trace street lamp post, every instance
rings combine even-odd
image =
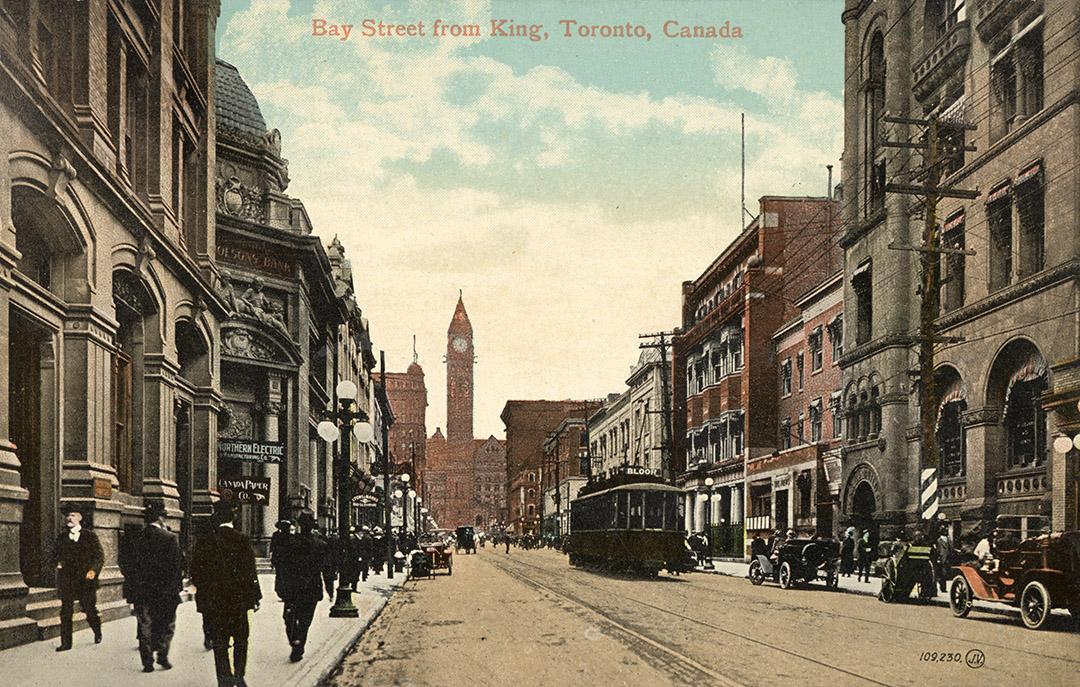
[[[320,422],[317,428],[318,435],[329,444],[340,439],[339,458],[335,466],[338,494],[338,543],[344,549],[349,539],[352,497],[349,487],[349,478],[351,470],[351,444],[350,431],[362,443],[368,443],[375,437],[366,411],[360,410],[353,411],[351,407],[357,396],[357,387],[352,381],[342,380],[337,384],[336,394],[340,408],[329,413],[329,419]],[[336,600],[330,611],[330,617],[358,617],[358,610],[352,602],[352,590],[343,583],[339,582]],[[346,430],[341,432],[339,425]]]
[[[411,476],[405,472],[400,478],[403,485],[400,491],[402,495],[402,535],[407,534],[408,530],[408,500],[410,493],[408,486]]]
[[[423,524],[423,528],[426,533],[427,521],[427,515],[429,511],[427,507],[423,507],[419,510]]]

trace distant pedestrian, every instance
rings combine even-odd
[[[322,573],[327,555],[327,544],[313,532],[317,523],[311,513],[302,513],[299,519],[300,533],[292,535],[280,560],[284,608],[283,616],[288,640],[292,648],[290,661],[300,661],[304,654],[308,632],[317,604],[323,597],[323,586]]]
[[[155,659],[161,668],[167,670],[172,667],[168,655],[175,628],[176,609],[180,602],[180,592],[182,588],[183,562],[178,536],[167,529],[164,522],[165,510],[162,504],[153,501],[144,507],[145,528],[132,541],[130,598],[136,614],[139,650],[144,672],[153,672]]]
[[[841,545],[840,558],[840,575],[849,578],[855,567],[855,552],[856,548],[855,531],[853,527],[849,527],[846,531]]]
[[[505,555],[509,555],[510,551],[510,547],[511,541],[509,535],[504,535],[503,540],[505,547]]]
[[[935,541],[933,558],[934,566],[934,573],[938,583],[939,590],[942,592],[947,592],[948,575],[950,568],[952,553],[952,544],[947,530],[943,527]]]
[[[64,510],[66,531],[59,535],[54,550],[54,558],[57,574],[57,590],[61,601],[60,616],[61,642],[55,651],[64,651],[72,649],[73,617],[74,603],[77,599],[93,633],[95,645],[102,641],[101,622],[96,606],[98,579],[104,560],[103,550],[97,536],[88,528],[83,526],[83,515],[80,508],[68,505]]]
[[[373,536],[370,527],[366,526],[361,526],[361,531],[357,541],[358,548],[356,549],[357,555],[359,576],[361,581],[366,582],[373,562],[374,549],[375,545]]]
[[[752,560],[756,560],[759,555],[767,555],[767,542],[761,537],[759,533],[755,533],[751,541],[750,553]]]
[[[857,581],[864,581],[869,582],[871,562],[873,551],[870,530],[863,530],[863,534],[858,544],[858,554]]]
[[[214,504],[212,520],[215,529],[200,539],[194,550],[190,576],[197,589],[196,600],[197,610],[210,620],[216,673],[219,687],[247,687],[245,680],[249,631],[248,609],[258,610],[261,594],[256,571],[254,554],[248,539],[244,534],[234,529],[235,512],[231,504],[219,501]],[[232,646],[232,655],[230,660],[230,642]]]
[[[375,574],[382,574],[384,564],[386,556],[386,539],[381,528],[377,526],[372,529],[370,566]]]

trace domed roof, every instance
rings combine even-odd
[[[239,73],[236,67],[218,58],[215,71],[217,127],[229,129],[261,138],[267,131],[267,126],[255,97]]]
[[[423,375],[423,371],[419,363],[414,361],[409,366],[407,369],[407,373],[411,375]]]

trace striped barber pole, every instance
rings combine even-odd
[[[920,509],[922,520],[930,520],[937,516],[939,505],[938,481],[936,473],[936,468],[926,468],[921,471],[921,490]]]

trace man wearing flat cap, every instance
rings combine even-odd
[[[72,649],[72,622],[74,603],[77,599],[94,635],[95,645],[102,641],[101,622],[96,606],[96,595],[98,580],[104,559],[103,550],[97,537],[89,528],[83,526],[83,514],[77,506],[67,505],[62,510],[65,517],[65,530],[58,537],[54,551],[58,594],[60,599],[61,642],[56,651],[64,651]]]
[[[216,672],[219,687],[246,687],[245,679],[249,630],[248,610],[258,610],[261,594],[256,571],[255,558],[248,538],[234,528],[235,511],[231,503],[219,501],[214,504],[211,520],[212,531],[200,538],[193,552],[191,570],[191,578],[196,587],[196,608],[210,623]],[[230,657],[230,642],[233,649]]]
[[[165,510],[162,504],[152,501],[144,507],[144,520],[146,525],[133,542],[131,552],[132,565],[130,585],[130,599],[135,608],[139,649],[144,672],[153,672],[155,652],[158,666],[166,670],[173,667],[167,658],[175,627],[176,609],[180,601],[183,571],[182,555],[177,535],[166,529],[164,520]]]

